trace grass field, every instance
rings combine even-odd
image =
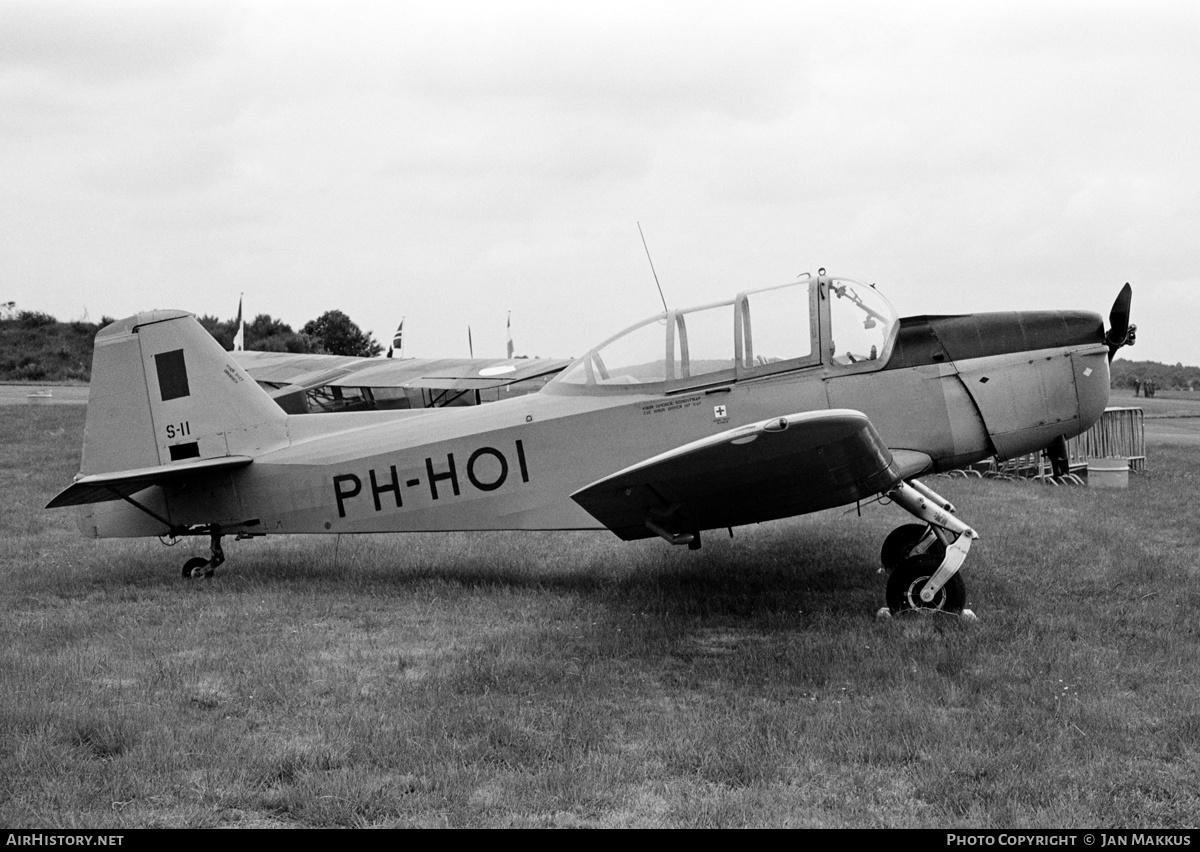
[[[1159,391],[1154,398],[1135,397],[1129,390],[1121,389],[1112,392],[1110,396],[1110,406],[1136,407],[1144,409],[1146,419],[1200,417],[1200,393],[1192,393],[1184,391]]]
[[[13,827],[268,826],[590,826],[1195,827],[1200,821],[1200,525],[1194,507],[1200,460],[1200,418],[1147,419],[1149,467],[1123,491],[943,478],[929,480],[981,534],[964,569],[975,623],[942,616],[875,620],[884,593],[876,555],[887,530],[910,519],[899,508],[873,505],[736,530],[735,540],[711,534],[698,554],[657,541],[625,545],[609,534],[514,534],[283,538],[226,544],[228,560],[213,581],[182,581],[179,566],[207,548],[200,539],[168,550],[155,541],[84,541],[71,514],[41,508],[78,468],[84,407],[0,407],[4,552],[0,564],[0,825]]]

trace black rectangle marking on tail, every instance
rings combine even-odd
[[[191,395],[190,393],[183,349],[156,354],[155,359],[162,401],[166,401]]]
[[[171,461],[177,461],[192,458],[200,458],[200,453],[197,442],[188,443],[172,445],[168,448],[169,450]]]

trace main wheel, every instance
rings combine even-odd
[[[941,564],[942,558],[928,555],[919,555],[908,560],[893,569],[887,581],[886,594],[888,608],[894,615],[911,610],[932,610],[958,614],[962,613],[966,600],[965,584],[957,572],[938,592],[928,604],[920,598],[920,592]]]
[[[881,563],[886,570],[891,571],[901,565],[908,559],[911,549],[920,542],[929,528],[926,524],[904,524],[891,531],[884,541],[880,555]],[[940,540],[936,539],[923,554],[937,558],[939,565],[945,554],[945,547]]]
[[[189,579],[202,576],[211,577],[213,572],[201,570],[209,565],[210,560],[202,557],[193,557],[184,564],[182,571],[182,578]]]

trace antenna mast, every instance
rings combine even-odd
[[[653,264],[640,223],[638,220],[637,224],[639,231],[647,256],[664,308],[664,313],[669,311],[655,270]]]

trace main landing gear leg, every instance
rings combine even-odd
[[[225,560],[221,544],[222,533],[219,525],[215,525],[210,529],[211,541],[210,550],[212,558],[194,557],[185,563],[182,570],[182,576],[186,579],[196,578],[202,576],[206,578],[211,578],[216,570]]]
[[[893,614],[911,610],[938,610],[962,615],[966,599],[965,586],[959,572],[971,545],[978,536],[976,532],[953,515],[954,506],[917,479],[896,484],[886,496],[922,521],[924,525],[905,525],[892,532],[885,541],[881,557],[885,569],[890,571],[887,586],[887,610]]]

